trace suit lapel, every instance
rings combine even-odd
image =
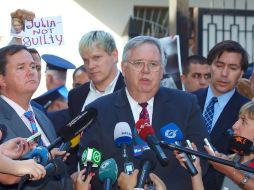
[[[116,114],[118,118],[118,121],[123,121],[127,122],[130,126],[132,130],[134,129],[135,125],[135,123],[131,109],[129,104],[125,90],[125,88],[122,88],[120,91],[116,92],[116,97],[117,97],[114,105],[116,109]]]
[[[0,122],[5,125],[6,125],[7,129],[11,130],[12,132],[16,134],[17,137],[27,137],[31,136],[31,133],[25,124],[12,107],[1,98],[0,99]]]
[[[214,128],[211,133],[211,135],[212,137],[214,133],[215,134],[221,133],[228,129],[229,127],[231,128],[232,126],[228,126],[224,124],[225,120],[225,118],[232,118],[233,120],[232,116],[238,115],[239,108],[238,99],[239,97],[237,91],[235,91],[235,92],[226,105],[222,111],[218,119],[215,124]],[[235,113],[232,113],[233,112]]]
[[[124,78],[122,74],[123,73],[120,73],[116,84],[114,90],[114,92],[120,89],[125,86]]]

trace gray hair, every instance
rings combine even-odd
[[[116,46],[114,38],[108,33],[104,31],[91,31],[82,36],[82,37],[79,43],[79,52],[82,58],[82,53],[84,49],[88,49],[92,47],[94,45],[99,48],[102,49],[110,55],[111,55],[112,52],[117,49]]]
[[[128,52],[134,48],[139,46],[145,43],[147,43],[154,44],[158,49],[160,53],[161,59],[161,63],[163,63],[164,59],[164,53],[161,47],[161,45],[158,39],[154,37],[148,36],[138,36],[129,40],[125,46],[123,51],[122,58],[122,62],[127,61],[128,57]]]

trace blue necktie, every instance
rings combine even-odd
[[[207,129],[208,129],[208,133],[210,134],[212,129],[212,125],[214,112],[214,105],[217,101],[218,103],[218,101],[217,97],[213,97],[210,101],[208,105],[204,114],[204,117]]]
[[[32,134],[34,134],[38,132],[38,128],[37,127],[34,119],[34,115],[32,111],[28,111],[24,113],[24,116],[29,120],[32,130]],[[38,144],[43,146],[43,142],[42,142],[41,138],[40,138],[37,143],[38,143]]]

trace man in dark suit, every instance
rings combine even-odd
[[[233,124],[238,120],[239,111],[241,106],[249,100],[241,95],[237,92],[236,87],[238,81],[242,76],[244,72],[248,66],[248,57],[246,52],[240,44],[234,41],[229,40],[218,43],[214,46],[210,51],[207,58],[208,64],[211,65],[211,82],[209,87],[198,91],[193,93],[197,95],[204,117],[205,117],[206,112],[208,105],[210,101],[213,97],[217,97],[217,101],[214,105],[214,112],[211,124],[210,134],[211,144],[220,152],[225,154],[229,154],[228,145],[228,137],[227,130],[232,128]],[[204,177],[204,181],[205,189],[210,190],[220,189],[223,179],[223,175],[215,170],[210,166],[207,173]]]
[[[41,111],[36,108],[31,106],[30,101],[33,94],[39,86],[39,80],[38,73],[32,56],[27,48],[21,45],[10,45],[12,46],[7,46],[0,49],[0,95],[0,124],[7,126],[7,135],[4,141],[16,137],[24,137],[26,138],[37,132],[37,131],[41,133],[41,143],[47,146],[56,138],[54,128],[49,120]],[[50,189],[55,188],[59,190],[63,188],[63,182],[68,182],[61,178],[48,177],[41,181],[26,183],[24,189],[39,189],[43,187],[43,189]],[[5,186],[0,186],[0,189],[17,189],[17,185],[9,187]],[[31,113],[30,118],[26,117],[27,112]],[[68,188],[72,189],[72,185],[69,183]],[[12,177],[16,176],[9,176]]]
[[[160,87],[160,81],[163,75],[163,65],[162,67],[163,55],[158,39],[146,36],[141,36],[131,39],[124,48],[121,66],[123,75],[126,83],[126,87],[112,94],[100,98],[88,105],[87,107],[94,107],[99,111],[95,122],[82,134],[80,145],[80,155],[85,147],[98,145],[98,149],[102,152],[103,159],[107,159],[113,157],[117,163],[119,172],[123,171],[123,164],[124,160],[121,155],[121,149],[117,147],[114,142],[114,131],[115,127],[118,122],[127,122],[133,131],[135,124],[139,119],[139,114],[143,108],[138,104],[148,102],[147,109],[150,120],[155,132],[156,136],[159,137],[161,127],[172,122],[177,124],[180,128],[185,139],[189,139],[197,144],[198,148],[201,150],[203,146],[203,138],[208,136],[207,132],[204,126],[204,122],[195,96],[178,90],[171,89]],[[168,167],[163,167],[158,161],[154,173],[164,181],[168,189],[182,189],[187,190],[191,189],[191,185],[190,174],[184,170],[177,161],[171,151],[165,149],[165,153],[169,159]],[[133,148],[131,145],[127,150],[130,161],[134,163],[135,168],[140,168],[140,160],[133,157]],[[96,177],[92,185],[92,189],[101,189],[101,185]],[[206,163],[202,163],[204,172],[205,173],[206,167]]]
[[[85,106],[100,97],[114,92],[124,86],[124,80],[121,72],[117,69],[118,53],[115,42],[113,38],[109,33],[102,31],[92,31],[85,34],[81,39],[79,43],[79,51],[80,55],[84,62],[84,66],[87,72],[88,76],[91,81],[84,84],[70,91],[68,97],[68,102],[69,110],[71,118],[73,118],[83,111]],[[77,153],[77,147],[75,151],[71,152],[71,155],[67,161],[70,163],[70,173],[71,173],[77,170],[77,158],[74,158],[75,152],[76,151]]]

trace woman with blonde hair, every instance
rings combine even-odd
[[[248,190],[254,190],[254,174],[252,173],[236,169],[232,167],[211,161],[208,161],[214,168],[220,172],[225,175],[221,189],[224,190],[224,189],[237,190],[243,189]],[[234,136],[237,136],[247,141],[250,141],[250,145],[254,143],[254,102],[250,101],[242,106],[239,112],[239,118],[236,122],[232,127]],[[235,154],[228,156],[215,151],[215,155],[206,145],[205,148],[209,154],[223,159],[230,160],[235,161],[233,162],[238,162],[254,169],[254,153],[250,152],[246,152],[243,150],[238,150]],[[200,172],[194,177],[192,177],[193,190],[197,190],[204,189],[202,185],[202,175]],[[184,156],[177,151],[174,152],[181,165],[185,167],[184,164]],[[200,168],[199,159],[198,157],[194,164],[197,168]],[[196,150],[194,143],[192,147]]]

